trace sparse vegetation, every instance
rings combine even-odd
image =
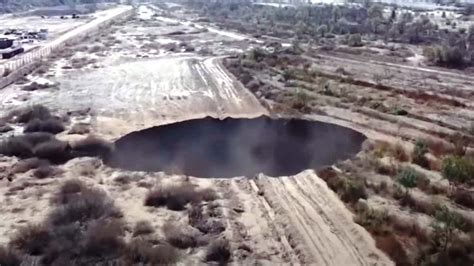
[[[48,165],[45,165],[41,166],[33,172],[34,177],[39,178],[37,179],[42,179],[54,176],[56,173],[56,169],[53,167]]]
[[[210,261],[219,262],[220,264],[224,264],[228,262],[230,260],[231,256],[231,252],[230,245],[228,241],[224,239],[218,239],[210,244],[207,250],[206,255],[206,261]]]
[[[428,147],[425,141],[421,140],[417,140],[413,151],[412,156],[413,163],[417,164],[423,167],[428,167],[429,163],[426,157],[426,153],[428,152]]]
[[[25,173],[32,169],[35,169],[43,166],[47,166],[49,164],[47,161],[38,159],[39,158],[30,158],[28,159],[22,160],[18,162],[12,167],[11,172],[12,174]]]
[[[104,158],[108,156],[112,152],[113,148],[112,144],[104,140],[93,136],[89,136],[84,139],[72,144],[72,149],[76,157],[77,156],[83,157],[90,156],[98,156]]]
[[[27,123],[35,119],[42,120],[46,120],[52,118],[52,114],[48,108],[42,105],[34,105],[29,107],[21,109],[16,110],[10,113],[9,116],[12,120],[12,121],[20,123]]]
[[[395,178],[405,189],[405,199],[407,199],[409,194],[409,190],[417,186],[419,177],[419,175],[416,171],[411,168],[406,168],[399,172]]]
[[[148,242],[142,239],[134,239],[131,243],[126,246],[124,257],[124,261],[128,264],[135,264],[158,265],[171,265],[177,263],[180,259],[181,256],[178,250],[169,245],[163,244],[155,246]]]
[[[198,190],[194,184],[184,182],[180,184],[167,186],[160,186],[155,188],[148,193],[144,202],[145,206],[149,206],[158,207],[166,206],[168,209],[177,211],[184,210],[186,205],[189,203],[198,203],[204,200],[211,200],[215,199],[215,195],[213,190]]]
[[[373,209],[359,209],[355,218],[355,222],[363,226],[372,233],[378,235],[382,235],[386,234],[391,230],[388,226],[388,216],[386,212]]]
[[[21,250],[26,253],[30,255],[42,255],[51,241],[51,235],[48,229],[40,225],[28,225],[20,228],[10,241],[10,245],[16,249]]]
[[[163,231],[167,242],[171,245],[177,248],[182,249],[193,248],[198,246],[200,242],[196,235],[189,232],[186,232],[183,226],[179,226],[174,224],[169,220],[163,227]]]
[[[133,236],[137,236],[144,235],[152,234],[155,230],[151,224],[150,222],[143,220],[137,222],[133,230]]]
[[[463,223],[459,216],[451,211],[450,211],[448,207],[444,206],[437,210],[435,215],[436,221],[432,226],[434,231],[434,235],[435,246],[441,248],[443,252],[447,251],[453,240],[455,230],[462,227]]]
[[[115,207],[113,202],[104,192],[87,186],[80,181],[75,179],[66,181],[59,189],[53,202],[55,208],[47,215],[47,219],[40,224],[21,227],[12,237],[8,247],[0,247],[0,262],[4,265],[20,265],[24,254],[37,256],[42,264],[51,265],[67,263],[73,261],[83,264],[93,261],[97,263],[106,263],[111,260],[127,262],[130,258],[133,262],[166,263],[173,263],[179,259],[179,253],[170,247],[163,245],[155,247],[148,243],[141,245],[139,241],[126,242],[124,238],[125,232],[125,225],[121,219],[120,211]]]
[[[53,118],[48,118],[50,119],[43,120],[35,119],[28,122],[24,129],[25,134],[26,133],[39,132],[48,132],[53,134],[57,134],[65,130],[65,128],[63,124],[59,119]]]
[[[443,177],[454,183],[461,183],[472,182],[474,175],[474,160],[457,156],[449,156],[444,158],[442,164],[442,173]]]
[[[51,85],[47,84],[40,84],[36,82],[32,82],[32,83],[27,85],[23,87],[22,86],[22,90],[27,91],[34,91],[39,90],[46,89],[51,87]]]

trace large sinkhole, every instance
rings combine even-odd
[[[253,176],[259,173],[263,173],[270,176],[284,176],[296,174],[306,169],[316,169],[356,155],[366,137],[360,133],[350,129],[327,123],[295,119],[273,119],[266,117],[262,117],[251,119],[239,119],[229,118],[221,120],[208,117],[155,127],[129,134],[116,141],[116,149],[106,160],[107,164],[113,167],[136,171],[163,171],[169,173],[177,173],[199,177],[222,177]]]

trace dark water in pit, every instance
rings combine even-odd
[[[177,173],[200,177],[220,177],[253,176],[259,173],[263,173],[270,176],[284,176],[296,174],[306,169],[317,169],[326,165],[331,165],[339,160],[347,159],[359,152],[365,136],[360,133],[350,129],[327,123],[294,119],[271,119],[266,116],[253,119],[236,119],[228,118],[224,120],[209,118],[191,120],[147,129],[129,134],[116,141],[116,148],[114,152],[106,161],[108,165],[119,168],[137,171],[164,171],[168,173]]]

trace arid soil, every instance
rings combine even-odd
[[[217,29],[210,24],[184,19],[182,10],[170,15],[172,9],[162,10],[163,6],[140,6],[129,20],[116,24],[79,44],[71,46],[52,58],[38,71],[0,91],[0,117],[7,116],[12,110],[40,103],[65,120],[66,130],[56,136],[73,147],[89,134],[113,141],[132,132],[170,123],[209,116],[220,118],[230,117],[293,116],[341,125],[364,133],[369,139],[356,157],[326,169],[306,170],[294,176],[271,177],[262,175],[226,178],[197,178],[179,174],[179,169],[174,169],[173,174],[161,172],[132,172],[106,166],[99,158],[81,157],[56,166],[53,175],[39,179],[34,170],[13,170],[21,159],[4,156],[0,158],[0,194],[2,220],[0,224],[0,245],[8,245],[19,229],[28,224],[43,224],[52,219],[59,187],[68,180],[79,179],[88,187],[103,190],[123,214],[120,219],[125,225],[120,240],[128,255],[133,241],[145,241],[154,248],[172,245],[179,255],[165,263],[198,264],[211,261],[241,264],[394,265],[392,250],[397,250],[409,265],[415,259],[404,251],[416,245],[416,234],[427,236],[434,219],[428,211],[415,211],[399,203],[396,197],[396,187],[390,175],[378,169],[413,167],[427,177],[430,190],[412,189],[408,195],[433,207],[430,191],[438,191],[437,200],[447,204],[467,221],[474,221],[473,210],[453,202],[443,191],[448,191],[449,182],[441,177],[439,169],[423,168],[406,160],[398,161],[390,157],[391,145],[399,144],[407,153],[413,149],[412,140],[424,137],[447,143],[445,136],[457,131],[468,132],[465,124],[474,119],[470,79],[458,73],[437,74],[458,85],[455,96],[447,95],[441,82],[410,83],[404,87],[407,72],[417,78],[431,74],[394,66],[383,66],[387,73],[393,73],[393,79],[375,77],[381,73],[370,72],[377,63],[361,63],[329,54],[314,56],[311,51],[297,59],[309,62],[309,69],[303,70],[302,64],[286,64],[297,70],[286,80],[281,79],[283,72],[278,65],[266,72],[255,68],[244,68],[260,86],[249,86],[225,57],[251,52],[254,47],[263,47],[263,41],[237,33]],[[178,207],[155,199],[172,187],[182,195],[197,193]],[[360,221],[361,212],[373,209],[384,213],[384,224],[369,224]],[[230,243],[230,255],[215,258],[210,251],[218,239]],[[373,231],[388,226],[393,227],[395,222],[410,233],[395,235],[378,235]],[[22,133],[22,124],[7,122],[13,130],[0,135],[1,140]],[[153,229],[143,238],[137,233],[136,224],[141,221],[149,223]],[[367,185],[366,191],[354,199],[351,194],[361,182]],[[310,70],[320,74],[306,80],[301,73]],[[46,85],[34,90],[24,89],[33,82]],[[428,156],[433,165],[441,160],[431,151]],[[28,259],[46,256],[48,250],[38,254],[28,254]],[[391,114],[401,108],[409,114],[402,116]],[[354,76],[350,83],[339,82],[346,76]],[[344,68],[345,74],[333,77],[340,67]],[[170,234],[182,236],[181,241],[174,241]],[[193,242],[184,246],[184,235]],[[388,147],[378,147],[379,140]],[[461,237],[469,238],[467,230]],[[327,82],[329,89],[322,89]]]

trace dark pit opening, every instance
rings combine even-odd
[[[263,173],[270,176],[282,176],[293,175],[307,169],[317,169],[351,157],[358,153],[365,138],[362,134],[351,129],[327,123],[295,119],[273,119],[266,117],[262,117],[251,119],[240,119],[228,118],[223,120],[208,118],[192,120],[155,127],[140,131],[131,133],[117,140],[115,150],[105,161],[109,166],[136,171],[163,171],[169,173],[177,173],[199,177],[222,177],[253,176],[259,173]]]

